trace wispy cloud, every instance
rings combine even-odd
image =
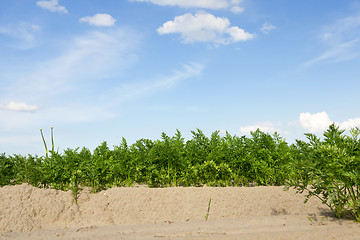
[[[230,22],[227,18],[223,18],[217,17],[209,13],[203,12],[199,12],[194,15],[189,13],[179,16],[175,17],[173,21],[169,21],[165,23],[156,30],[160,35],[167,34],[180,34],[182,39],[184,43],[205,42],[210,42],[216,44],[227,44],[232,42],[245,41],[252,39],[255,36],[236,26],[231,26]]]
[[[174,71],[171,75],[159,78],[155,80],[150,81],[134,82],[126,84],[121,85],[116,91],[113,95],[115,96],[119,96],[117,100],[121,102],[130,100],[131,99],[140,98],[146,96],[175,87],[178,84],[183,81],[194,78],[200,76],[204,67],[202,64],[194,63],[184,64],[182,69]]]
[[[175,6],[185,8],[196,8],[211,9],[215,10],[219,9],[223,9],[236,6],[242,1],[238,0],[128,0],[131,2],[146,2],[162,6]],[[241,11],[238,7],[237,9],[233,10],[239,12]]]
[[[36,63],[36,67],[28,70],[30,71],[19,74],[17,82],[21,87],[16,87],[15,91],[22,96],[52,96],[73,90],[80,86],[84,86],[84,81],[90,82],[96,79],[101,79],[110,74],[118,73],[137,59],[136,54],[133,52],[139,43],[139,36],[130,30],[116,28],[102,31],[92,31],[82,35],[77,36],[65,43],[61,54],[50,59]]]
[[[323,36],[323,40],[336,42],[347,41],[352,39],[357,38],[358,34],[360,30],[360,16],[358,13],[357,15],[351,16],[337,20],[333,24],[325,26],[323,28],[321,31],[320,36]]]
[[[79,21],[82,22],[88,23],[88,24],[96,26],[103,26],[107,27],[114,26],[116,21],[111,15],[107,14],[96,14],[93,16],[88,16],[80,18]]]
[[[39,41],[37,36],[41,33],[42,29],[39,25],[20,22],[21,23],[7,25],[3,26],[0,25],[0,34],[2,34],[10,37],[12,41],[9,41],[8,46],[12,47],[17,49],[24,50],[30,49],[37,46]]]
[[[359,55],[359,52],[354,50],[358,45],[360,39],[355,39],[351,41],[335,44],[319,56],[312,59],[304,63],[304,66],[312,65],[313,64],[326,61],[334,63],[336,62],[340,62],[348,60],[355,58]]]
[[[267,34],[276,29],[276,27],[270,23],[269,22],[265,22],[262,26],[261,31],[262,32],[265,34]]]
[[[168,90],[174,88],[183,81],[189,80],[200,76],[204,65],[195,63],[186,64],[179,70],[177,70],[168,76],[161,77],[150,81],[146,80],[142,82],[119,83],[111,86],[104,91],[96,88],[85,101],[75,98],[70,101],[65,100],[66,93],[60,95],[62,102],[54,102],[54,97],[50,97],[46,94],[41,94],[40,102],[49,102],[41,107],[24,103],[12,102],[5,104],[0,104],[0,109],[13,110],[11,111],[2,111],[0,121],[0,131],[12,131],[41,125],[50,123],[55,124],[63,124],[84,123],[100,121],[111,119],[117,117],[119,113],[113,111],[126,102],[153,95],[159,92]],[[81,94],[81,87],[76,87],[73,94]],[[37,114],[25,115],[21,115],[31,111]]]
[[[111,109],[107,108],[107,104],[98,100],[112,90],[113,85],[107,84],[106,80],[119,76],[128,67],[135,63],[137,58],[136,50],[140,42],[139,34],[129,29],[112,28],[100,31],[93,31],[67,39],[63,39],[63,44],[58,55],[45,59],[35,59],[31,62],[26,63],[23,71],[15,73],[0,72],[0,77],[6,89],[0,96],[1,108],[14,111],[1,111],[0,130],[5,130],[19,128],[23,129],[30,125],[34,127],[46,122],[82,122],[97,121],[110,118],[114,116]],[[22,116],[27,113],[18,111],[35,111],[35,113],[26,117]]]
[[[310,65],[321,62],[328,62],[332,63],[350,60],[359,56],[360,51],[359,47],[360,21],[360,15],[355,15],[335,21],[333,24],[323,27],[319,34],[321,40],[326,50],[320,55],[309,60],[303,65]]]
[[[238,14],[244,12],[245,9],[243,7],[237,6],[233,6],[232,8],[231,6],[231,11],[236,14]]]
[[[31,105],[23,102],[19,102],[11,101],[9,103],[5,104],[0,103],[0,109],[8,110],[13,111],[20,111],[33,112],[39,109],[39,107],[35,105]]]
[[[37,6],[41,7],[42,8],[46,9],[52,12],[58,12],[66,14],[68,14],[68,10],[63,6],[59,5],[58,0],[50,0],[48,1],[38,1],[36,2]]]

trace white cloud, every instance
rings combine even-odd
[[[35,3],[40,7],[48,10],[52,12],[58,12],[68,14],[68,12],[66,8],[62,6],[59,5],[58,0],[51,0],[47,1],[39,1]]]
[[[340,129],[344,129],[348,130],[355,127],[360,127],[360,118],[351,119],[351,118],[349,119],[348,120],[341,123],[338,123],[338,124],[340,128]]]
[[[21,102],[17,102],[11,101],[10,102],[6,104],[1,104],[0,102],[0,109],[8,110],[13,111],[22,111],[31,112],[35,111],[39,109],[39,107],[35,105],[30,105],[26,103]]]
[[[351,119],[351,118],[343,122],[335,122],[331,121],[327,113],[325,112],[321,112],[312,114],[307,112],[308,113],[301,113],[299,119],[300,125],[308,131],[312,133],[317,133],[321,132],[326,131],[331,124],[334,123],[341,129],[348,130],[355,127],[360,127],[360,118]]]
[[[169,21],[165,23],[156,30],[160,35],[165,34],[172,34],[176,33],[180,34],[182,39],[184,43],[205,42],[212,42],[216,44],[227,44],[231,42],[245,41],[252,39],[254,35],[246,32],[238,27],[231,27],[230,21],[226,18],[221,18],[205,12],[199,12],[194,15],[189,13],[179,16],[175,17],[173,21]]]
[[[95,14],[97,15],[83,17],[78,20],[81,22],[85,22],[91,25],[98,26],[105,26],[109,27],[114,25],[116,21],[111,15],[107,14]]]
[[[265,22],[262,26],[261,31],[265,34],[267,34],[272,31],[276,29],[276,27],[271,24],[267,22]]]
[[[240,13],[244,12],[244,8],[243,8],[239,6],[233,6],[231,9],[232,12],[237,14]]]
[[[299,121],[301,126],[311,133],[316,133],[325,131],[332,123],[332,122],[329,118],[328,114],[325,112],[321,112],[312,114],[308,112],[306,113],[300,113]]]
[[[233,42],[244,41],[246,41],[251,39],[255,36],[254,35],[244,31],[245,30],[238,28],[240,27],[234,26],[225,30],[225,32],[229,34],[231,37]]]
[[[162,6],[176,6],[184,8],[203,8],[216,10],[217,9],[222,9],[227,8],[234,4],[238,4],[241,2],[239,1],[218,0],[130,0],[130,2],[147,2]]]
[[[262,122],[254,125],[250,125],[242,127],[240,127],[240,132],[245,133],[243,134],[248,134],[248,133],[256,131],[258,129],[261,131],[269,133],[280,132],[280,130],[275,127],[274,124],[268,121],[264,122]]]

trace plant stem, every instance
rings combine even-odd
[[[43,135],[42,128],[40,128],[41,136],[42,136],[42,140],[43,140],[46,152],[46,158],[48,158],[48,151],[46,143]]]
[[[209,214],[211,202],[211,198],[210,198],[208,206],[207,213],[205,217],[205,221],[207,221]]]
[[[53,127],[51,127],[51,133],[52,147],[52,152],[54,152],[54,146],[53,133]]]

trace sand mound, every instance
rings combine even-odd
[[[26,184],[15,186],[7,186],[0,188],[0,238],[9,239],[15,237],[19,239],[46,239],[52,236],[65,239],[69,237],[85,239],[95,235],[112,239],[118,239],[120,232],[125,239],[144,239],[156,237],[184,239],[190,236],[197,239],[221,239],[241,236],[247,239],[262,239],[272,236],[279,239],[289,233],[294,234],[298,232],[301,240],[306,236],[305,232],[311,232],[310,239],[317,234],[335,236],[334,234],[342,233],[342,239],[348,233],[347,239],[357,239],[360,233],[360,224],[347,220],[339,220],[332,218],[329,210],[318,199],[311,199],[307,204],[303,204],[304,196],[296,194],[294,190],[283,191],[283,187],[254,187],[250,188],[240,187],[212,188],[208,187],[196,188],[192,187],[188,188],[179,187],[169,188],[114,188],[94,194],[86,190],[81,192],[77,206],[73,201],[71,191],[65,192],[49,189],[39,189]],[[210,198],[211,202],[208,221],[204,221]],[[207,235],[201,234],[208,231]]]

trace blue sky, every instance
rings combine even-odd
[[[191,130],[201,129],[208,136],[216,130],[241,136],[257,129],[271,133],[276,131],[290,143],[297,139],[304,139],[303,134],[308,131],[320,135],[333,121],[345,130],[360,125],[360,60],[360,0],[310,0],[296,1],[274,0],[267,1],[259,0],[104,0],[1,0],[0,5],[0,151],[9,154],[44,154],[39,128],[43,128],[46,139],[50,142],[50,126],[54,127],[56,148],[62,150],[67,148],[86,147],[92,150],[106,140],[110,146],[119,145],[123,136],[130,144],[141,138],[159,139],[163,132],[172,137],[178,128],[186,139],[191,138]]]

